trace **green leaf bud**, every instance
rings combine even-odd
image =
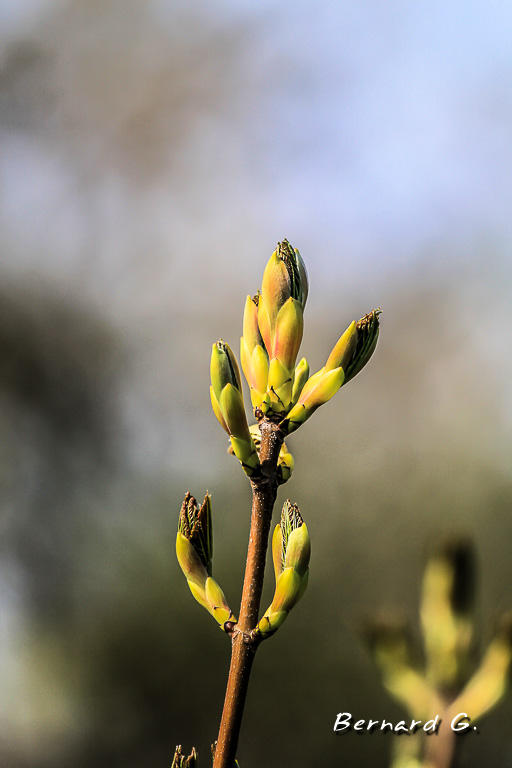
[[[294,466],[294,459],[291,453],[284,451],[282,447],[281,449],[278,461],[278,482],[280,485],[283,484],[289,480],[293,472]]]
[[[259,458],[253,442],[231,436],[230,440],[233,453],[240,461],[247,475],[251,476],[260,465]]]
[[[267,349],[270,354],[271,346],[271,338],[274,332],[277,316],[282,306],[291,298],[297,300],[304,309],[307,297],[308,289],[307,271],[299,252],[291,247],[287,240],[284,240],[273,253],[265,269],[262,282],[262,287],[258,310],[258,317],[259,327]]]
[[[301,392],[307,381],[309,376],[309,365],[306,358],[302,358],[297,365],[295,369],[292,391],[292,405],[296,405]]]
[[[254,634],[261,637],[262,639],[266,639],[274,634],[284,622],[288,615],[288,611],[274,612],[269,608],[258,624]]]
[[[316,410],[319,407],[332,398],[342,385],[344,381],[344,372],[342,368],[337,368],[328,372],[322,369],[311,377],[306,383],[295,406],[291,409],[286,418],[282,423],[281,427],[286,434],[293,432],[311,416]]]
[[[375,309],[363,317],[356,323],[357,337],[357,343],[350,359],[344,368],[345,372],[345,384],[357,375],[367,363],[373,354],[377,344],[379,333],[379,316],[381,313],[381,309]]]
[[[219,403],[220,409],[226,423],[229,434],[241,439],[245,439],[249,440],[249,430],[241,392],[231,384],[227,384],[223,389],[220,396]]]
[[[211,508],[211,498],[210,494],[206,493],[201,507],[199,508],[196,500],[189,492],[185,496],[180,512],[178,530],[191,544],[197,553],[208,574],[211,575],[211,567],[213,551],[212,515]]]
[[[282,533],[281,525],[279,524],[275,527],[272,539],[272,553],[275,576],[276,582],[283,570],[284,566],[283,534]]]
[[[194,582],[197,586],[203,586],[208,576],[207,570],[201,561],[200,557],[189,540],[180,532],[178,532],[176,542],[176,553],[179,564],[188,581]]]
[[[222,590],[215,580],[211,576],[206,580],[205,591],[206,599],[214,617],[220,625],[224,625],[226,621],[232,620],[233,614],[227,603],[225,596]]]
[[[358,333],[354,320],[337,342],[329,356],[325,366],[326,371],[341,367],[344,371],[348,366],[356,349]]]
[[[221,589],[211,576],[212,569],[213,543],[211,504],[211,496],[207,493],[200,509],[194,497],[187,493],[181,508],[179,519],[179,528],[176,541],[176,553],[179,564],[187,580],[188,585],[193,596],[217,621],[223,629],[226,621],[235,621]]]
[[[270,610],[273,612],[289,611],[296,603],[300,588],[301,580],[300,576],[292,566],[284,569],[278,578],[276,583],[276,587]]]
[[[216,399],[220,403],[221,392],[227,384],[232,384],[239,392],[242,389],[239,368],[235,357],[230,347],[221,339],[212,345],[212,351],[210,369],[212,386]]]
[[[247,296],[244,310],[243,325],[243,337],[248,346],[251,353],[255,346],[262,346],[264,344],[258,323],[258,315],[259,293],[252,297],[249,295]]]
[[[300,527],[296,528],[290,533],[286,547],[285,562],[284,561],[285,568],[289,567],[293,567],[300,576],[303,576],[308,568],[311,550],[309,535],[306,524],[302,524]]]
[[[229,436],[229,430],[227,426],[223,415],[218,401],[216,397],[212,386],[210,386],[210,390],[211,404],[215,415],[222,427],[227,433]]]
[[[307,586],[309,571],[308,567],[311,549],[307,528],[304,523],[298,507],[287,500],[283,506],[280,524],[275,528],[272,539],[272,554],[276,583],[275,593],[271,604],[258,624],[256,633],[265,638],[274,633],[284,620],[287,614],[301,598]]]
[[[288,499],[284,504],[282,509],[280,526],[282,535],[282,568],[292,567],[302,576],[308,568],[311,552],[310,541],[308,531],[300,512],[299,508]]]
[[[251,390],[251,401],[255,409],[263,410],[267,385],[269,361],[258,324],[258,315],[259,293],[252,298],[248,295],[244,312],[243,334],[240,346],[240,353],[243,372]]]
[[[284,367],[288,370],[290,377],[295,364],[297,355],[302,340],[303,330],[303,309],[301,303],[294,298],[290,298],[285,303],[280,310],[277,316],[272,342],[272,353],[271,357],[279,359]]]

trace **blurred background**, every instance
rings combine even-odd
[[[229,660],[229,642],[191,596],[173,555],[177,517],[184,494],[212,492],[216,547],[214,572],[233,606],[239,602],[249,524],[250,489],[209,406],[210,344],[221,336],[237,349],[245,296],[258,290],[263,269],[277,241],[287,237],[301,252],[309,269],[310,287],[302,352],[316,371],[348,323],[380,305],[383,325],[376,354],[364,372],[289,440],[296,471],[278,497],[298,502],[310,531],[313,549],[309,592],[276,637],[261,648],[254,669],[239,750],[241,767],[330,765],[386,768],[393,736],[332,733],[337,712],[398,721],[403,711],[385,693],[359,629],[366,618],[389,612],[407,619],[419,644],[418,603],[426,547],[448,533],[471,536],[478,560],[477,628],[484,649],[499,615],[512,605],[512,424],[510,307],[512,296],[512,11],[509,2],[281,2],[220,0],[207,4],[162,0],[0,0],[0,677],[0,763],[5,768],[170,766],[175,743],[197,747],[204,766],[218,727]],[[511,695],[467,739],[466,766],[512,766]],[[270,571],[264,599],[268,605],[274,585]]]

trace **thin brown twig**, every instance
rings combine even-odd
[[[277,493],[277,464],[279,453],[283,440],[283,436],[278,427],[264,420],[261,424],[261,435],[260,460],[262,468],[261,474],[251,482],[253,496],[250,535],[239,619],[236,630],[232,635],[232,655],[219,733],[214,757],[213,768],[233,768],[236,754],[243,713],[253,661],[258,644],[251,639],[250,634],[257,624],[266,560],[266,556],[272,515]]]

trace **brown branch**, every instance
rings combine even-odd
[[[268,542],[273,509],[277,493],[277,463],[283,436],[276,425],[264,420],[261,424],[261,438],[260,459],[262,467],[261,475],[251,481],[253,496],[250,535],[239,619],[232,636],[232,654],[224,705],[214,759],[213,768],[233,768],[253,660],[258,644],[251,640],[250,632],[256,627],[262,590]]]
[[[438,733],[425,735],[425,751],[424,758],[427,765],[435,766],[435,768],[459,768],[460,748],[461,740],[451,728],[451,720],[453,716],[453,712],[447,704],[445,708],[441,713],[440,721],[442,721]]]

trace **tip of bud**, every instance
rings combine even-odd
[[[366,315],[357,322],[355,326],[357,333],[357,340],[355,348],[350,361],[345,371],[345,384],[351,379],[358,374],[370,359],[375,349],[378,340],[380,324],[379,321],[379,315],[383,312],[379,307]]]
[[[306,268],[299,251],[291,246],[287,239],[282,240],[284,241],[278,243],[276,251],[278,257],[284,264],[287,270],[290,288],[290,295],[301,302],[303,309],[306,303],[308,292],[308,278]]]
[[[213,550],[212,519],[211,510],[211,496],[206,492],[201,508],[197,503],[196,499],[187,491],[181,508],[179,517],[178,530],[190,543],[199,557],[201,562],[208,574],[211,573],[211,569]]]

